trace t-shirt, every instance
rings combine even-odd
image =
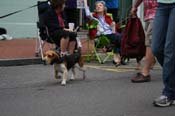
[[[175,3],[175,0],[158,0],[158,3]]]
[[[119,0],[95,0],[98,1],[104,1],[106,3],[106,7],[109,8],[118,8],[119,6]]]
[[[144,0],[144,20],[146,21],[150,19],[154,19],[157,6],[157,0]]]
[[[77,6],[77,0],[66,0],[66,8],[76,8]]]

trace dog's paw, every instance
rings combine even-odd
[[[61,79],[62,77],[62,73],[57,73],[59,74],[55,74],[55,78],[57,79]]]
[[[62,75],[60,74],[56,75],[55,76],[56,79],[61,79]]]
[[[61,84],[63,86],[67,85],[66,84],[66,81],[62,81]]]
[[[87,79],[86,78],[86,75],[83,75],[83,80]]]
[[[61,79],[62,76],[61,75],[57,75],[56,77],[55,75],[55,79]]]
[[[75,79],[75,75],[71,74],[73,75],[71,76],[70,81],[76,80]]]

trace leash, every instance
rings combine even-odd
[[[28,9],[30,9],[37,6],[38,5],[34,5],[23,9],[12,12],[2,16],[0,16],[0,19],[7,17],[20,12],[24,11]]]

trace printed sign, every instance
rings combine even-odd
[[[84,0],[77,0],[77,8],[81,9],[82,8],[84,7]]]

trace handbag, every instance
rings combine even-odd
[[[123,32],[123,38],[121,40],[121,54],[123,57],[132,58],[144,57],[145,55],[146,50],[145,41],[145,35],[143,27],[141,22],[139,18],[137,17],[139,16],[135,16],[133,19],[133,17],[129,17],[127,21],[126,26]]]

